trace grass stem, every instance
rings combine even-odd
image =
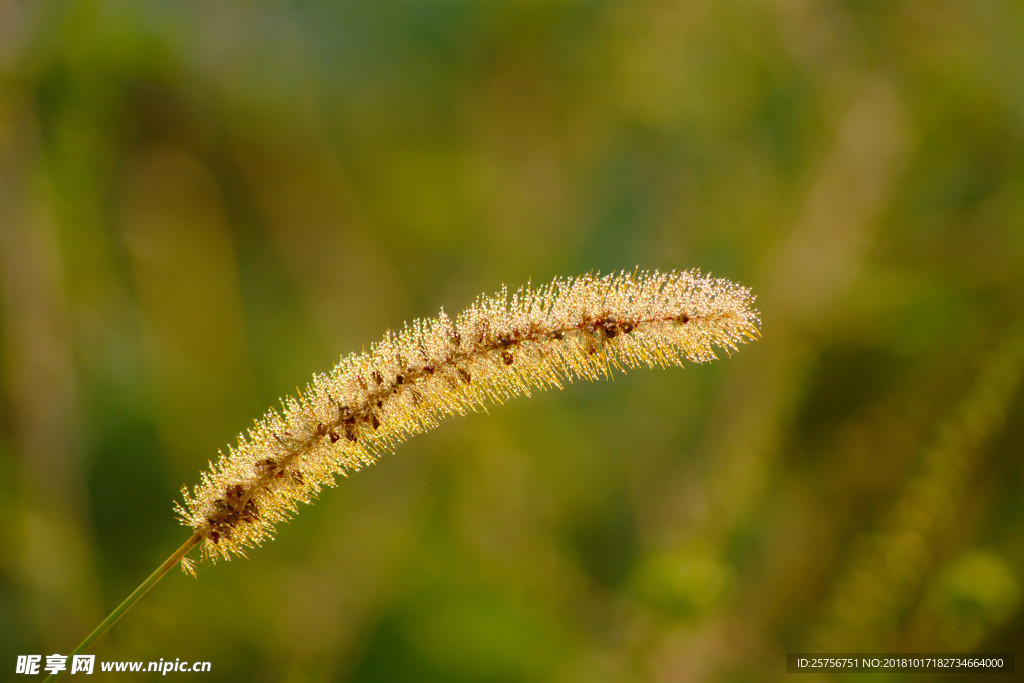
[[[69,671],[74,655],[82,654],[88,649],[100,638],[154,585],[169,571],[178,564],[187,553],[198,544],[202,537],[197,533],[192,536],[173,553],[129,595],[90,633],[83,640],[69,655],[66,668],[58,674],[52,674],[45,679],[46,682],[57,681]]]

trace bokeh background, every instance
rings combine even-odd
[[[781,681],[788,651],[1010,651],[1024,642],[1024,389],[1024,7],[1018,2],[463,1],[177,3],[0,1],[0,667],[12,673],[16,654],[66,653],[188,534],[172,519],[171,501],[252,418],[319,371],[413,317],[460,309],[482,291],[594,270],[701,267],[754,288],[763,317],[763,339],[715,365],[631,373],[612,382],[574,386],[446,424],[327,493],[250,559],[200,567],[198,582],[176,572],[162,582],[94,648],[100,659],[212,661],[209,681]]]

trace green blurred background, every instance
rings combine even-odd
[[[1018,2],[455,1],[154,3],[0,1],[0,667],[12,676],[15,654],[65,653],[186,536],[171,515],[172,499],[254,416],[318,372],[413,317],[458,310],[484,291],[595,270],[701,267],[755,289],[765,337],[715,365],[621,375],[613,382],[573,386],[448,423],[327,493],[249,559],[200,568],[199,581],[171,573],[95,647],[100,659],[212,661],[210,680],[584,681],[783,680],[787,651],[1007,651],[1024,643],[1024,389],[1024,285],[1024,7]]]

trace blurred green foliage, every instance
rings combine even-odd
[[[275,398],[412,317],[457,309],[499,286],[594,270],[701,267],[751,286],[760,297],[765,337],[728,361],[684,371],[636,372],[611,382],[538,395],[441,427],[331,491],[250,559],[167,578],[96,646],[100,659],[210,659],[213,680],[673,681],[782,679],[787,651],[1010,651],[1024,640],[1024,477],[1021,373],[1024,293],[1024,7],[1018,2],[508,2],[242,3],[0,2],[0,634],[0,662],[11,667],[16,654],[66,652],[186,535],[169,513],[176,491]]]

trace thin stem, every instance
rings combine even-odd
[[[194,534],[170,556],[151,574],[100,623],[72,652],[68,658],[68,668],[57,674],[52,674],[46,678],[44,683],[56,681],[68,672],[73,656],[81,654],[88,649],[100,638],[155,584],[170,570],[179,563],[186,554],[199,543],[202,537],[199,533]]]

